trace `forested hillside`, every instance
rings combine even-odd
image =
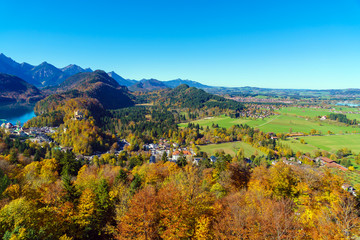
[[[159,103],[169,106],[176,107],[188,108],[197,109],[205,107],[210,108],[228,109],[236,111],[241,111],[245,107],[240,103],[232,100],[226,99],[223,97],[208,93],[203,90],[194,87],[190,87],[185,84],[183,84],[171,90],[159,98]]]
[[[44,97],[41,92],[41,91],[34,86],[17,77],[12,75],[4,74],[0,73],[0,101],[1,103],[14,102],[35,102]]]

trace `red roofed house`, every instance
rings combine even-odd
[[[320,161],[321,165],[325,165],[325,166],[333,168],[337,168],[343,171],[347,171],[348,169],[345,167],[326,157],[321,157],[317,158],[317,161]]]

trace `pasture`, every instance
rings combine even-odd
[[[331,109],[311,108],[305,108],[291,107],[287,107],[280,110],[279,109],[279,113],[284,114],[286,114],[294,116],[298,116],[314,118],[320,116],[328,115],[334,111]],[[355,119],[360,120],[360,114],[356,113],[360,113],[359,108],[345,107],[341,107],[337,106],[333,108],[337,111],[345,112],[344,113],[348,119]],[[353,113],[348,113],[348,112],[352,112]]]
[[[318,149],[318,147],[312,145],[307,143],[308,144],[301,144],[300,141],[292,138],[288,138],[290,139],[283,140],[279,140],[278,143],[280,144],[289,146],[293,151],[295,153],[298,151],[305,153],[307,153],[307,152],[312,154],[314,150]],[[308,138],[304,138],[305,140]]]
[[[257,152],[260,155],[265,155],[261,151],[253,147],[247,143],[239,141],[235,142],[232,142],[216,144],[212,144],[199,146],[200,147],[200,151],[203,151],[208,153],[212,156],[216,151],[223,150],[227,154],[231,154],[229,155],[235,156],[238,150],[241,148],[245,151],[244,152],[245,157],[249,157]]]
[[[313,129],[324,135],[330,131],[336,134],[360,132],[360,128],[356,126],[346,126],[345,124],[334,122],[328,120],[322,121],[311,118],[298,117],[293,115],[283,114],[279,115],[275,115],[264,119],[235,119],[225,116],[219,116],[211,118],[203,119],[193,121],[191,122],[200,126],[205,127],[209,126],[210,128],[213,124],[217,124],[221,127],[229,128],[230,127],[237,124],[246,124],[252,127],[257,128],[265,132],[285,133],[296,132],[309,133]],[[186,127],[188,123],[183,123],[178,125],[181,127]]]
[[[317,148],[331,152],[335,152],[338,150],[342,148],[346,148],[350,149],[356,154],[360,153],[360,134],[351,134],[347,135],[342,135],[320,136],[303,137],[306,143]]]
[[[327,115],[331,113],[331,111],[327,109],[309,108],[288,107],[287,107],[279,110],[277,111],[280,113],[285,115],[286,114],[294,116],[300,116],[313,118],[315,117]]]
[[[353,151],[354,155],[360,153],[360,134],[345,134],[343,135],[338,135],[316,136],[311,136],[301,137],[298,139],[290,138],[286,140],[279,140],[279,143],[287,145],[295,152],[297,151],[313,153],[312,152],[317,149],[320,150],[324,150],[333,153],[342,148],[347,148]],[[305,140],[306,144],[301,144],[300,142],[301,138]]]
[[[222,115],[221,116],[213,117],[209,117],[209,118],[192,121],[192,123],[197,124],[199,124],[200,127],[210,127],[214,124],[218,124],[220,128],[221,127],[229,128],[232,126],[238,124],[244,124],[250,121],[246,119],[235,119]],[[187,123],[182,123],[178,125],[181,127],[185,127],[189,124]]]

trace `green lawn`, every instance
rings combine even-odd
[[[217,144],[212,144],[200,146],[200,150],[208,153],[212,155],[218,150],[224,150],[225,153],[234,156],[240,148],[243,148],[245,156],[245,157],[249,157],[255,153],[256,151],[260,155],[265,155],[261,151],[244,142],[236,141],[238,142],[233,142]]]

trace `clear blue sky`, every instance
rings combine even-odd
[[[250,86],[280,88],[360,88],[360,0],[309,0],[293,1],[245,0],[223,1],[201,0],[121,0],[115,1],[65,0],[24,1],[2,1],[0,13],[0,51],[17,61],[35,64],[47,61],[60,68],[71,63],[94,69],[113,70],[124,77],[133,79],[152,78],[167,80],[178,78],[189,79],[211,85],[234,86]]]

